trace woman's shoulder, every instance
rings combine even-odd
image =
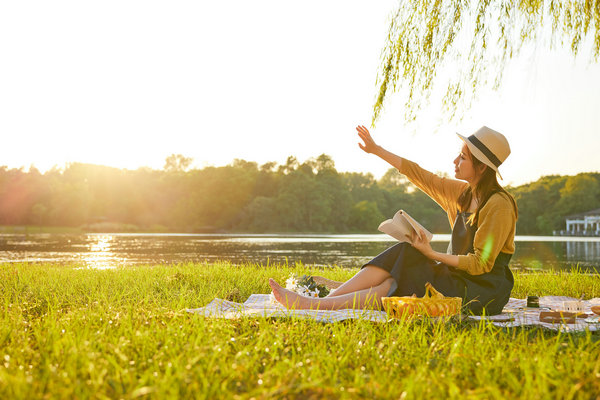
[[[514,204],[516,204],[514,199],[512,195],[505,191],[497,191],[491,195],[486,203],[482,208],[482,212],[484,209],[489,210],[514,210]]]

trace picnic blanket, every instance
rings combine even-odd
[[[204,307],[193,309],[185,309],[188,312],[214,318],[235,319],[245,317],[284,317],[306,318],[328,323],[351,319],[361,319],[376,322],[388,322],[390,319],[385,311],[348,309],[336,310],[288,310],[280,304],[273,301],[270,294],[253,294],[243,303],[238,303],[217,298]],[[502,327],[533,326],[541,326],[549,329],[567,332],[574,332],[587,330],[594,331],[600,330],[600,317],[577,318],[575,323],[569,324],[562,322],[549,323],[541,322],[539,316],[541,311],[554,310],[563,310],[563,301],[573,301],[578,299],[561,296],[547,296],[539,298],[540,308],[527,308],[525,299],[510,298],[502,313],[494,316],[470,316],[466,318],[476,321],[487,320],[494,325]],[[600,298],[594,298],[583,302],[583,312],[591,314],[591,306],[600,305]]]

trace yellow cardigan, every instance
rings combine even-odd
[[[514,254],[514,240],[517,217],[511,201],[504,193],[494,193],[480,211],[478,219],[477,228],[474,238],[474,253],[459,256],[458,268],[472,275],[477,275],[490,272],[499,253],[501,252],[510,254]],[[458,210],[458,199],[462,192],[468,187],[468,183],[438,176],[422,168],[417,164],[403,158],[398,172],[403,174],[416,186],[429,196],[446,211],[451,227],[453,227]]]

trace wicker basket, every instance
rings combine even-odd
[[[412,316],[430,316],[428,317],[453,316],[461,312],[462,299],[459,297],[446,297],[439,293],[428,281],[425,286],[425,295],[421,299],[415,296],[411,297],[384,297],[381,299],[384,308],[390,317],[400,319]]]

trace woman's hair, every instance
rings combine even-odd
[[[478,206],[476,210],[469,219],[471,224],[473,225],[477,224],[477,220],[481,207],[485,204],[492,194],[497,192],[504,193],[510,200],[513,206],[515,213],[515,215],[518,219],[518,211],[516,202],[511,194],[501,187],[497,180],[495,171],[473,156],[467,146],[467,153],[473,164],[474,171],[479,171],[482,165],[486,166],[476,186],[474,194],[471,187],[470,184],[458,198],[459,209],[464,212],[468,210],[472,201],[474,195],[478,202]]]

